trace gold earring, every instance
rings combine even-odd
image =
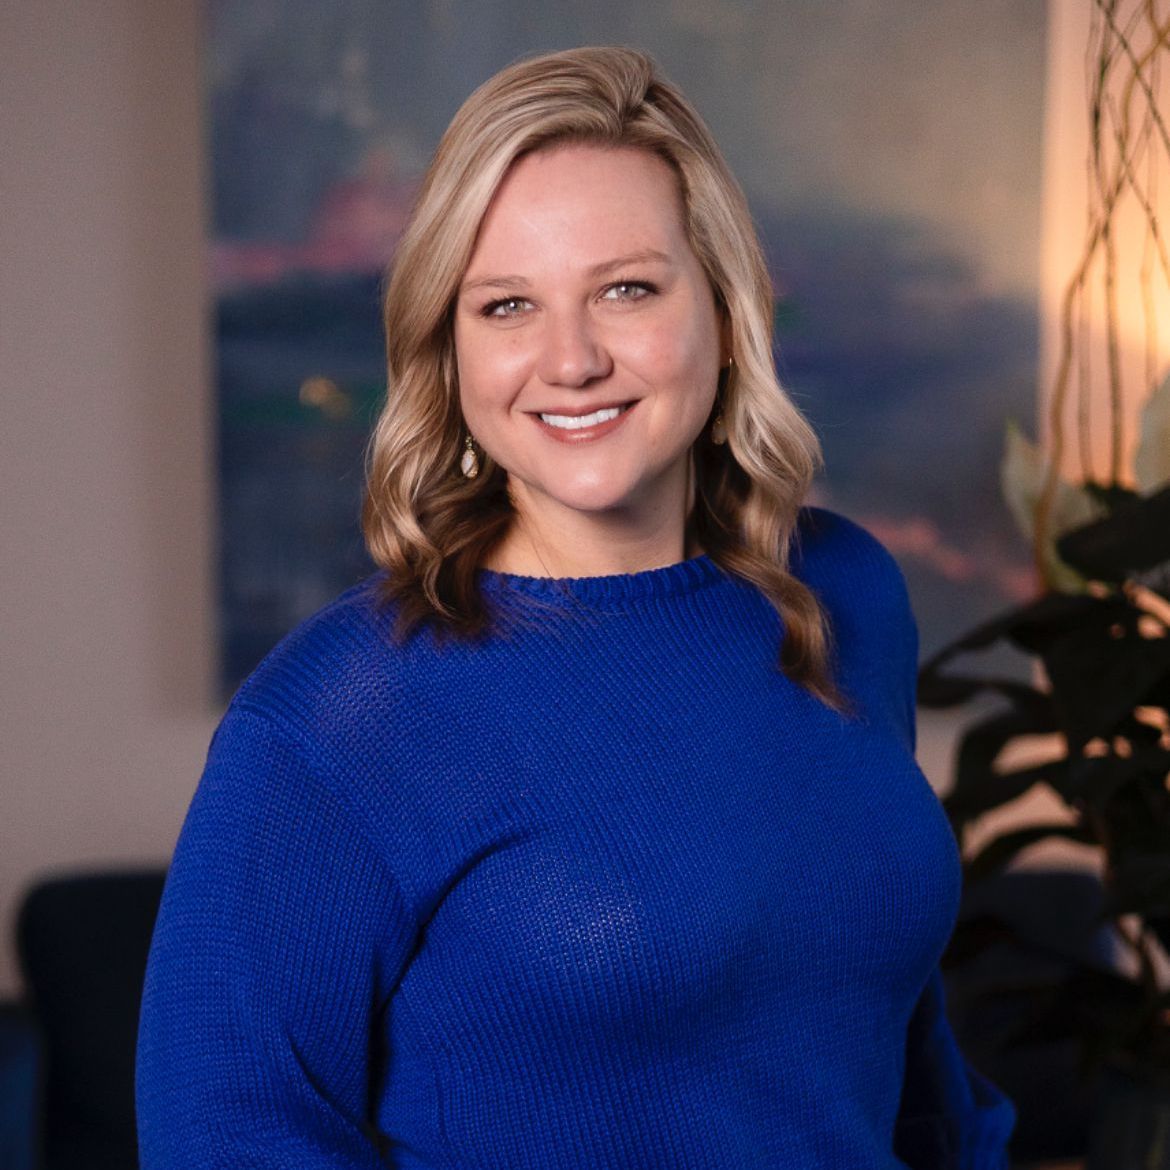
[[[468,433],[465,438],[464,450],[460,462],[460,469],[463,476],[468,479],[475,479],[479,473],[480,468],[478,456],[474,448],[472,437]]]
[[[724,445],[727,441],[728,436],[727,427],[723,415],[722,409],[720,409],[712,423],[711,430],[711,441],[717,445]],[[724,394],[731,379],[734,365],[734,357],[729,357],[724,384]]]

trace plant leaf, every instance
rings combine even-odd
[[[1015,421],[1009,419],[1005,429],[1005,445],[1000,470],[1001,490],[1006,503],[1021,533],[1030,544],[1034,541],[1036,507],[1041,496],[1047,472],[1046,461],[1039,447],[1028,439]],[[1084,589],[1085,579],[1061,560],[1056,552],[1055,541],[1061,534],[1089,523],[1105,514],[1106,508],[1085,488],[1068,484],[1062,479],[1058,483],[1052,506],[1050,528],[1042,559],[1045,583],[1051,588],[1077,593]]]
[[[942,674],[942,668],[952,659],[965,652],[983,650],[1003,638],[1030,653],[1041,653],[1057,638],[1079,626],[1105,604],[1111,604],[1119,614],[1126,608],[1123,602],[1107,602],[1086,594],[1047,593],[1023,605],[992,618],[961,636],[932,655],[920,668],[918,698],[926,706],[949,706],[965,700],[984,689],[999,690],[1014,701],[1022,699],[1022,691],[1006,688],[996,679],[958,678]]]
[[[952,822],[959,826],[989,810],[1014,800],[1064,766],[1064,760],[1050,761],[1041,766],[1000,773],[993,771],[993,763],[1004,746],[1021,735],[1040,733],[1052,730],[1053,724],[1040,724],[1031,712],[1010,709],[990,716],[964,732],[957,751],[954,787],[944,803]]]
[[[943,803],[953,826],[959,831],[969,822],[986,812],[1011,802],[1029,791],[1037,784],[1045,784],[1063,798],[1067,785],[1068,764],[1066,760],[1055,760],[1043,764],[1002,773],[986,774],[980,784],[972,780],[958,799],[953,791]]]
[[[1134,459],[1134,471],[1136,482],[1144,493],[1149,493],[1170,482],[1170,375],[1168,375],[1146,401],[1142,411],[1140,437]]]
[[[1150,704],[1157,687],[1170,675],[1170,638],[1142,638],[1139,631],[1140,612],[1130,605],[1111,606],[1103,601],[1095,614],[1087,615],[1082,625],[1063,634],[1041,650],[1062,727],[1074,752],[1087,740],[1097,736],[1111,737],[1136,706]]]
[[[1021,710],[1031,712],[1037,722],[1051,722],[1053,708],[1050,695],[1018,680],[997,676],[964,676],[943,674],[939,668],[941,664],[937,656],[921,668],[917,688],[917,701],[920,706],[931,708],[944,708],[958,705],[984,693],[994,693],[1004,697]]]
[[[1136,572],[1154,569],[1170,560],[1170,484],[1146,497],[1134,497],[1120,504],[1106,517],[1065,534],[1056,541],[1057,552],[1065,564],[1093,579],[1108,582],[1118,582]]]
[[[1080,843],[1096,844],[1092,834],[1085,828],[1076,824],[1050,823],[1027,826],[1001,835],[990,842],[966,864],[966,870],[970,880],[976,880],[998,870],[1007,864],[1022,850],[1047,838],[1055,837]]]
[[[1128,913],[1136,913],[1146,917],[1170,914],[1170,855],[1159,853],[1143,853],[1125,856],[1117,860],[1112,867],[1110,886],[1102,912],[1103,916],[1109,918]]]

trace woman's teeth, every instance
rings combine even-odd
[[[540,417],[546,424],[563,429],[580,429],[597,425],[615,418],[621,413],[624,407],[614,407],[599,410],[587,415],[575,416],[564,416],[552,414],[541,413]]]

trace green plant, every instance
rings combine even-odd
[[[1029,1037],[1076,1034],[1084,1043],[1086,1056],[1123,1060],[1170,1073],[1170,994],[1159,975],[1159,964],[1170,951],[1170,483],[1146,494],[1113,486],[1064,487],[1065,516],[1092,512],[1098,517],[1058,537],[1050,555],[1063,586],[976,628],[932,657],[920,672],[919,701],[926,707],[952,707],[989,692],[1004,700],[1000,708],[963,733],[958,749],[955,783],[945,805],[961,842],[976,819],[1042,785],[1056,793],[1070,812],[1067,818],[1015,828],[984,844],[967,862],[967,879],[974,882],[1009,865],[1025,848],[1056,837],[1099,849],[1106,897],[1103,913],[1135,960],[1136,980],[1109,970],[1084,967],[1056,983],[1027,986]],[[952,673],[954,660],[1004,641],[1037,659],[1043,676],[1035,685],[1011,678]],[[1011,745],[1027,735],[1055,738],[1060,750],[1039,762],[1010,768],[999,765]],[[1164,454],[1166,480],[1170,482],[1170,435],[1149,424],[1146,432]],[[1168,412],[1170,378],[1147,407],[1147,421]]]
[[[1061,798],[1065,816],[1004,831],[966,858],[968,882],[998,872],[1039,841],[1060,838],[1093,848],[1099,860],[1104,888],[1103,916],[1131,960],[1125,971],[1080,965],[1055,981],[1014,988],[1027,999],[1025,1035],[1034,1038],[1077,1035],[1087,1055],[1170,1075],[1170,677],[1170,377],[1159,384],[1157,291],[1170,285],[1170,253],[1159,220],[1159,179],[1170,157],[1170,131],[1158,105],[1159,71],[1170,54],[1170,21],[1157,0],[1092,0],[1093,16],[1086,56],[1089,140],[1085,244],[1064,290],[1045,447],[1035,445],[1009,423],[1002,477],[1005,499],[1031,547],[1042,592],[1036,599],[980,626],[934,655],[920,671],[919,700],[926,707],[954,707],[980,695],[998,695],[999,707],[964,733],[958,746],[954,787],[945,804],[961,843],[968,845],[973,821],[1043,785]],[[1126,479],[1121,292],[1128,288],[1140,306],[1145,338],[1141,435]],[[956,659],[1004,641],[1034,658],[1034,682],[952,672]],[[1096,473],[1092,440],[1093,404],[1107,403],[1108,471]],[[1129,201],[1145,231],[1141,247],[1122,248],[1122,208]],[[1044,737],[1055,750],[1024,765],[1012,751],[1026,737]],[[1072,453],[1079,454],[1079,484],[1062,473]],[[956,939],[961,949],[982,945],[974,935]],[[1095,366],[1089,359],[1095,343],[1102,349]]]

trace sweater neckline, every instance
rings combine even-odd
[[[493,595],[520,593],[546,600],[568,597],[587,602],[624,602],[690,592],[726,578],[725,572],[706,554],[699,555],[670,565],[624,574],[561,578],[528,576],[487,569],[478,570],[479,579],[484,590]]]

